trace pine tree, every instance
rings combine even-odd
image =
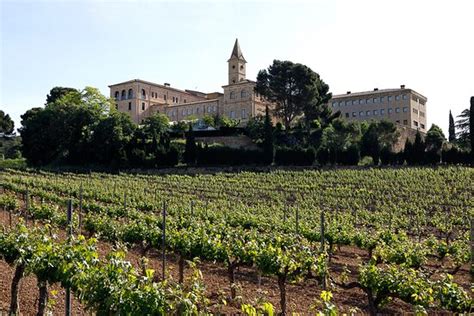
[[[184,156],[185,162],[189,165],[194,165],[196,162],[197,154],[197,150],[194,133],[193,128],[191,123],[190,122],[188,131],[186,134],[186,140]]]
[[[453,117],[451,111],[449,111],[449,127],[448,134],[449,132],[448,138],[449,142],[453,143],[456,141],[455,128],[454,118]]]
[[[274,142],[273,127],[270,116],[268,106],[266,106],[265,118],[264,123],[264,151],[265,163],[270,164],[272,164],[274,155]]]
[[[414,163],[417,164],[423,164],[425,161],[425,152],[426,146],[424,141],[423,140],[419,131],[417,131],[413,145],[413,153]]]

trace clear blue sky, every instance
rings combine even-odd
[[[330,86],[333,93],[340,93],[371,90],[375,88],[394,88],[404,84],[428,97],[428,122],[440,125],[447,135],[448,114],[450,108],[455,116],[469,106],[469,97],[474,94],[474,1],[396,0],[225,1],[58,1],[0,0],[0,72],[0,108],[12,116],[18,128],[21,116],[28,108],[44,105],[46,95],[53,86],[67,86],[81,89],[88,85],[96,87],[109,96],[108,84],[137,78],[161,83],[168,82],[176,88],[198,89],[205,92],[220,91],[227,80],[227,61],[237,36],[247,62],[247,77],[254,80],[259,69],[266,68],[275,59],[285,59],[306,64],[318,73]]]

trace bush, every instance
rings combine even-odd
[[[328,149],[324,147],[320,147],[316,155],[317,162],[322,166],[327,165],[329,162],[329,151]]]
[[[470,152],[461,150],[454,146],[449,149],[450,150],[443,149],[442,154],[443,162],[450,164],[469,164],[470,160],[469,153]]]
[[[316,154],[314,148],[311,147],[306,149],[297,147],[295,148],[279,147],[281,148],[277,148],[275,155],[275,163],[278,165],[293,165],[306,166],[314,164]]]
[[[178,164],[179,163],[181,154],[177,145],[171,145],[167,151],[163,150],[158,153],[156,159],[157,157],[157,166],[174,166]]]
[[[240,148],[234,148],[222,146],[214,146],[210,147],[206,145],[204,148],[198,146],[197,159],[197,165],[244,165],[263,164],[265,163],[265,159],[263,151],[259,150],[252,150]]]
[[[343,165],[356,165],[359,163],[360,157],[360,153],[359,149],[357,145],[354,144],[350,146],[345,150],[339,153],[338,158],[338,163],[342,164]]]
[[[399,159],[399,155],[398,153],[394,153],[389,147],[386,146],[382,148],[380,155],[381,164],[384,165],[395,165],[397,164]],[[402,157],[403,159],[403,154]]]

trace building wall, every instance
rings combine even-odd
[[[345,95],[336,95],[331,99],[330,104],[334,111],[340,110],[344,119],[351,121],[359,121],[380,120],[385,119],[401,126],[408,127],[419,130],[426,133],[426,98],[420,94],[410,89],[400,88],[402,89],[390,89],[370,92],[356,93],[349,93]]]

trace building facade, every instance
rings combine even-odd
[[[135,123],[140,124],[148,117],[158,113],[166,114],[171,122],[192,119],[198,119],[208,115],[216,115],[225,116],[240,121],[240,125],[245,125],[250,118],[259,115],[264,115],[267,103],[255,93],[254,88],[257,82],[246,79],[246,61],[236,39],[230,58],[228,60],[228,84],[223,86],[223,92],[204,93],[197,91],[176,89],[167,83],[163,85],[138,79],[128,81],[110,85],[110,97],[116,101],[116,108],[121,112],[127,113]]]
[[[345,94],[333,96],[329,103],[334,111],[340,110],[344,119],[351,121],[361,121],[380,120],[384,119],[392,122],[401,127],[406,127],[426,133],[427,131],[427,98],[419,93],[402,85],[397,89],[384,89],[380,90],[376,88],[372,91],[352,93],[349,91]]]

